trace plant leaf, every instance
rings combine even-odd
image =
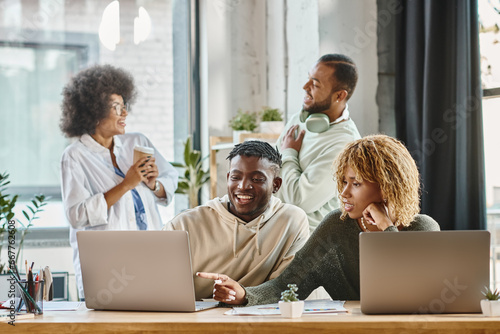
[[[189,162],[188,166],[196,166],[200,157],[201,153],[198,151],[193,151],[190,155],[189,159],[188,163]]]
[[[191,150],[191,136],[187,136],[189,137],[186,140],[184,150],[184,160],[187,166],[188,163]]]
[[[181,163],[175,162],[170,162],[170,164],[174,167],[181,168],[185,168],[185,165]]]

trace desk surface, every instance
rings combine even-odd
[[[347,302],[345,307],[350,311],[346,314],[305,315],[297,319],[287,319],[280,316],[230,316],[222,314],[229,309],[219,308],[193,313],[139,312],[92,311],[94,310],[47,312],[33,319],[17,320],[14,326],[4,323],[0,323],[0,333],[28,333],[32,334],[59,333],[131,333],[140,331],[142,333],[184,332],[195,333],[256,333],[260,334],[281,332],[292,333],[324,332],[347,333],[483,333],[500,333],[500,317],[486,317],[481,314],[416,315],[365,315],[360,312],[359,302]]]

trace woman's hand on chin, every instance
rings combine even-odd
[[[389,215],[388,209],[386,205],[382,202],[378,203],[371,203],[364,209],[363,213],[363,217],[366,223],[376,225],[379,230],[383,231],[390,226],[395,226]]]

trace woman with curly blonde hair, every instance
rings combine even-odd
[[[383,135],[371,135],[355,141],[347,145],[334,162],[334,177],[336,181],[340,201],[345,204],[341,207],[342,213],[341,218],[344,219],[347,215],[356,217],[356,210],[364,209],[360,221],[360,227],[364,230],[374,231],[387,228],[388,226],[393,225],[401,229],[403,226],[408,227],[420,210],[419,206],[420,188],[419,172],[413,159],[404,145],[394,138]],[[351,202],[349,194],[364,183],[378,195],[379,193],[383,198],[371,199],[372,202],[367,205],[363,202],[357,205]],[[383,220],[376,223],[374,219],[374,213],[379,220],[383,218],[381,214],[386,216],[387,220]]]
[[[439,225],[430,217],[419,214],[419,175],[414,161],[405,146],[396,139],[383,135],[374,135],[365,137],[348,144],[337,157],[333,165],[339,196],[343,204],[342,208],[332,211],[325,217],[304,246],[296,255],[288,267],[276,278],[254,287],[244,287],[225,275],[213,273],[197,273],[199,277],[216,280],[214,287],[214,299],[231,305],[240,304],[252,305],[274,303],[280,299],[280,293],[286,289],[289,283],[296,283],[302,298],[306,298],[316,287],[323,286],[334,300],[360,300],[359,251],[358,237],[360,232],[369,232],[428,231],[439,230]]]

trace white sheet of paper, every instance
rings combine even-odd
[[[325,299],[319,300],[306,300],[304,307],[304,314],[334,313],[343,313],[348,311],[344,307],[345,301],[336,301]],[[233,308],[223,314],[227,315],[279,315],[280,313],[278,303],[273,304],[259,305],[254,306]]]
[[[43,304],[43,311],[76,311],[85,302],[57,301],[44,301]]]

